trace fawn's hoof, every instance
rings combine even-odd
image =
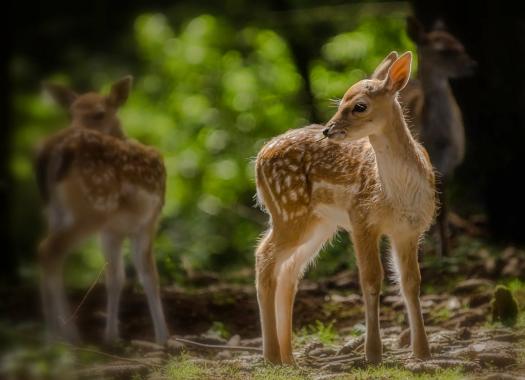
[[[281,359],[280,354],[276,353],[264,353],[264,357],[265,361],[271,364],[277,365],[281,365],[282,363]]]
[[[293,354],[289,354],[281,357],[282,364],[292,366],[297,367],[297,365],[293,356]]]
[[[426,360],[431,359],[431,355],[429,350],[425,350],[418,352],[414,351],[413,356],[418,359],[422,360]]]
[[[379,364],[382,362],[382,350],[373,351],[369,350],[371,351],[367,351],[365,355],[367,363],[374,364],[374,365]]]

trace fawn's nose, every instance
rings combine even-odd
[[[326,126],[326,127],[322,132],[325,137],[329,137],[331,133],[332,128],[336,125],[335,124],[334,122],[329,122]]]

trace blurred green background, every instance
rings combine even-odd
[[[255,207],[253,159],[266,141],[280,133],[315,122],[323,123],[335,112],[334,103],[351,84],[368,75],[389,51],[416,50],[405,32],[405,16],[415,14],[428,30],[441,17],[480,66],[475,77],[450,81],[464,116],[467,147],[465,159],[449,186],[450,208],[465,226],[453,225],[453,252],[445,259],[431,253],[423,255],[424,294],[447,294],[462,279],[487,276],[499,283],[507,283],[523,300],[523,244],[525,240],[525,203],[519,179],[523,170],[523,143],[525,135],[525,20],[518,1],[438,0],[385,1],[363,0],[192,0],[67,1],[51,0],[44,2],[9,2],[7,9],[7,59],[2,60],[0,83],[7,96],[0,104],[0,240],[3,244],[0,274],[0,348],[11,352],[0,365],[18,365],[23,370],[52,374],[47,378],[65,377],[75,358],[63,348],[40,349],[42,330],[37,283],[36,248],[46,229],[32,167],[33,153],[41,140],[68,125],[67,113],[52,102],[39,88],[42,80],[64,83],[79,91],[108,91],[111,83],[130,73],[135,78],[131,96],[119,113],[127,136],[161,150],[168,170],[166,202],[154,247],[163,288],[170,324],[174,331],[217,329],[236,332],[239,327],[258,335],[255,296],[239,289],[253,290],[253,253],[259,237],[267,227],[267,216]],[[98,278],[104,263],[95,237],[70,254],[65,272],[67,289],[79,308],[86,297],[82,324],[87,332],[100,337],[103,285],[87,290]],[[332,310],[327,282],[346,294],[354,294],[357,284],[355,271],[339,272],[356,268],[349,238],[341,232],[306,275],[319,280],[319,295],[328,307],[319,307],[331,332],[332,318],[344,313],[342,305]],[[149,335],[150,321],[142,294],[122,301],[129,338]],[[250,286],[231,286],[236,295],[245,294],[240,302],[227,291],[207,291],[228,282],[244,282]],[[318,315],[304,312],[306,330]],[[133,280],[127,296],[136,294]],[[196,286],[213,284],[200,293]],[[94,357],[86,354],[86,363]]]
[[[9,167],[13,180],[13,234],[16,238],[22,277],[34,278],[34,248],[44,229],[32,168],[32,151],[39,140],[68,124],[65,112],[39,91],[36,84],[42,79],[69,84],[80,92],[93,89],[107,91],[111,82],[126,74],[134,75],[135,80],[131,97],[120,113],[125,131],[131,137],[159,149],[164,155],[168,173],[166,203],[155,244],[161,275],[165,282],[182,281],[194,271],[214,271],[234,276],[239,269],[253,265],[253,249],[266,224],[267,216],[255,208],[253,158],[268,139],[289,129],[328,119],[335,110],[330,100],[340,97],[350,85],[369,74],[389,51],[415,50],[404,30],[408,6],[404,2],[379,5],[372,4],[342,5],[284,12],[270,12],[242,27],[227,14],[194,11],[184,17],[174,11],[146,11],[135,16],[125,28],[112,52],[93,52],[76,45],[62,51],[64,65],[53,68],[45,78],[35,78],[38,64],[21,55],[14,55],[9,67],[12,80],[13,130]],[[85,245],[70,261],[68,275],[79,287],[88,285],[102,265],[102,258],[94,241]],[[345,237],[340,237],[324,256],[313,275],[319,275],[352,265]],[[318,33],[313,26],[328,22],[333,15],[339,19],[342,11],[345,20]],[[315,54],[303,59],[302,39]],[[124,61],[118,50],[130,59]]]

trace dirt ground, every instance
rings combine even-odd
[[[525,271],[525,253],[510,246],[493,254],[481,248],[470,255],[440,259],[422,267],[424,281],[421,302],[433,359],[423,362],[411,358],[407,317],[397,286],[386,282],[381,295],[381,330],[384,346],[383,364],[379,367],[368,366],[363,357],[364,313],[355,271],[344,271],[323,280],[302,280],[294,310],[295,339],[294,344],[298,368],[269,368],[260,357],[260,328],[254,285],[226,284],[215,278],[208,286],[195,288],[163,287],[162,292],[168,323],[174,335],[165,347],[151,343],[152,328],[144,296],[138,286],[127,286],[122,301],[121,327],[123,340],[117,346],[107,347],[101,344],[104,324],[105,291],[102,285],[97,285],[81,306],[77,320],[87,345],[80,347],[67,347],[68,363],[56,365],[57,355],[53,354],[46,362],[50,368],[28,374],[29,365],[23,361],[42,354],[43,349],[35,348],[37,353],[13,355],[14,350],[21,351],[21,342],[41,339],[37,331],[41,328],[37,293],[32,289],[2,292],[2,314],[7,317],[2,323],[2,335],[11,346],[5,346],[1,369],[6,379],[56,378],[52,367],[61,368],[60,378],[99,379],[305,379],[444,378],[525,379],[525,287],[522,275]],[[521,307],[521,314],[513,328],[492,321],[491,300],[497,283],[508,283]],[[177,339],[188,339],[194,342],[227,346],[222,348],[204,348]],[[86,293],[78,291],[71,295],[72,304],[77,306]]]

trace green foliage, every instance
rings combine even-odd
[[[224,339],[228,339],[231,335],[230,331],[227,328],[222,322],[218,321],[214,321],[208,332],[219,337]]]
[[[164,280],[182,282],[185,277],[185,269],[225,271],[253,264],[253,250],[258,237],[264,229],[267,216],[254,208],[254,192],[253,159],[266,140],[289,129],[307,125],[308,108],[302,101],[304,85],[287,42],[278,32],[253,25],[236,30],[227,17],[204,14],[176,24],[164,13],[144,13],[135,19],[128,43],[134,46],[137,61],[133,70],[135,81],[131,97],[120,113],[124,128],[129,136],[159,149],[164,156],[168,174],[166,201],[155,246],[161,276]],[[355,30],[334,36],[325,42],[321,50],[321,58],[311,64],[310,76],[317,105],[326,118],[333,111],[327,107],[329,98],[341,97],[349,85],[368,74],[389,51],[413,48],[404,33],[404,18],[399,13],[362,19]],[[36,191],[31,168],[32,150],[36,142],[67,124],[65,112],[33,90],[29,91],[16,86],[13,101],[15,124],[10,165],[15,181],[13,192],[13,232],[20,242],[19,249],[31,258],[41,229]],[[58,72],[47,79],[69,83],[88,82],[88,88],[108,90],[110,83],[131,70],[103,56],[76,60],[72,68]],[[346,251],[348,238],[340,238],[324,253],[314,274],[320,276],[353,265]],[[92,243],[79,249],[83,254],[70,265],[82,268],[81,274],[71,276],[81,287],[91,283],[102,265],[97,246]],[[23,73],[21,62],[15,60],[11,63],[16,82]],[[34,221],[35,228],[25,228]],[[30,277],[35,272],[26,271]]]
[[[409,50],[415,52],[415,47],[412,41],[405,35],[405,19],[400,15],[394,15],[364,18],[355,30],[335,36],[323,46],[321,59],[313,63],[310,75],[314,94],[320,108],[327,119],[333,111],[328,106],[328,100],[341,98],[350,85],[370,75],[378,64],[392,50],[403,52]],[[414,68],[415,72],[418,59],[414,59]]]
[[[301,329],[299,333],[299,337],[305,338],[309,338],[314,337],[322,343],[326,344],[330,344],[335,342],[339,337],[339,336],[333,325],[333,322],[326,324],[316,319],[315,324],[306,326]]]
[[[172,29],[164,15],[141,15],[134,25],[144,74],[139,77],[129,103],[122,112],[122,119],[129,134],[144,142],[158,147],[165,156],[168,173],[167,199],[161,233],[170,236],[158,249],[162,260],[168,261],[176,255],[185,259],[188,264],[197,269],[208,267],[220,270],[226,265],[251,263],[251,249],[261,231],[261,215],[252,209],[254,188],[252,159],[267,138],[286,129],[301,125],[300,110],[295,100],[302,82],[295,69],[285,42],[273,31],[247,27],[240,31],[233,30],[225,21],[209,15],[203,15],[191,20],[177,31]]]
[[[21,379],[50,380],[59,378],[67,380],[75,378],[74,371],[75,359],[73,354],[63,346],[53,345],[54,346],[36,347],[11,347],[9,352],[1,357],[0,366],[0,377],[5,376],[10,379]]]
[[[443,322],[448,320],[452,317],[452,313],[450,309],[446,307],[444,307],[437,310],[433,313],[432,317],[435,322]]]

